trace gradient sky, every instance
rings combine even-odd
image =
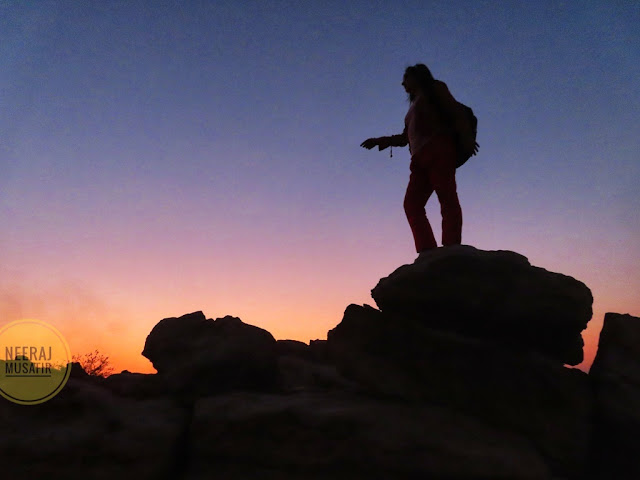
[[[63,332],[75,354],[98,349],[111,357],[116,370],[155,371],[140,353],[147,334],[160,319],[200,310],[213,319],[229,314],[270,331],[277,338],[320,339],[339,322],[348,303],[374,303],[369,294],[380,278],[415,258],[413,240],[401,206],[409,174],[407,149],[394,149],[394,155],[358,147],[366,137],[401,133],[408,103],[401,82],[405,66],[425,62],[460,101],[472,106],[479,120],[480,153],[458,171],[458,189],[464,217],[463,242],[487,250],[514,250],[528,257],[531,264],[576,277],[592,289],[595,314],[585,335],[586,370],[593,358],[605,311],[640,315],[640,161],[640,4],[636,2],[484,2],[475,0],[460,2],[239,2],[46,2],[0,1],[0,325],[23,317],[49,321]],[[426,207],[437,239],[440,235],[440,208],[434,196]]]

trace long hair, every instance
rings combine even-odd
[[[415,78],[424,94],[430,95],[431,94],[435,79],[427,66],[423,64],[416,64],[406,68],[404,75]],[[415,99],[415,93],[408,93],[408,101],[411,102]]]

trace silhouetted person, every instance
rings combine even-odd
[[[404,209],[413,234],[416,250],[419,254],[438,247],[434,235],[426,215],[425,205],[435,190],[441,206],[442,222],[442,246],[461,244],[462,214],[456,189],[455,175],[457,154],[453,127],[463,132],[468,126],[461,116],[457,103],[445,83],[434,79],[429,69],[423,63],[405,68],[402,84],[408,94],[410,105],[405,118],[405,128],[401,134],[364,140],[361,146],[368,149],[378,146],[380,151],[392,146],[404,146],[408,144],[411,156],[409,181],[404,200]]]

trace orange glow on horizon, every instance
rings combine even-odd
[[[145,321],[135,322],[123,322],[113,316],[108,315],[98,320],[97,315],[77,310],[74,321],[51,312],[42,311],[39,317],[59,329],[68,341],[73,355],[82,355],[97,349],[103,354],[108,356],[115,373],[125,370],[142,373],[156,373],[151,362],[141,355],[146,337],[156,323],[162,319],[171,316],[179,316],[193,311],[202,310],[207,318],[217,318],[226,315],[237,316],[247,323],[266,329],[277,339],[293,339],[308,343],[313,339],[326,339],[327,332],[341,321],[344,310],[349,303],[366,303],[376,305],[371,299],[362,298],[354,301],[336,301],[322,309],[314,308],[313,314],[306,315],[303,321],[291,320],[298,316],[297,312],[310,311],[311,306],[298,302],[288,308],[263,309],[269,314],[258,314],[259,306],[246,307],[240,312],[222,311],[216,312],[206,309],[191,308],[174,314],[161,314],[158,308],[145,316]],[[595,356],[600,332],[605,311],[594,310],[594,315],[583,335],[585,344],[584,351],[584,362],[576,367],[587,372]],[[3,316],[11,321],[17,318],[17,314],[5,311]],[[98,323],[105,326],[104,332],[95,328]],[[78,321],[79,318],[91,319],[92,323]]]
[[[67,265],[66,269],[85,273],[82,280],[59,280],[55,272],[30,278],[23,272],[4,271],[0,285],[0,320],[5,323],[24,318],[33,318],[53,324],[65,336],[73,354],[81,355],[96,350],[109,357],[115,373],[124,370],[145,373],[155,372],[150,362],[141,355],[146,337],[159,320],[201,310],[208,319],[231,315],[268,331],[277,339],[293,339],[308,343],[311,339],[326,339],[327,332],[339,323],[347,306],[352,303],[376,305],[369,293],[377,280],[393,271],[403,260],[389,254],[377,257],[375,262],[369,262],[364,254],[350,256],[350,250],[360,251],[356,242],[337,252],[317,248],[318,258],[297,249],[289,250],[274,258],[248,249],[241,259],[216,257],[199,258],[196,254],[186,255],[168,265],[149,253],[149,263],[135,270],[122,257],[118,260],[129,269],[120,268],[114,261],[111,265],[95,263],[89,266]],[[534,265],[557,265],[555,271],[566,272],[585,281],[594,294],[593,317],[583,334],[585,360],[578,368],[587,371],[594,359],[604,314],[609,311],[638,315],[640,308],[635,297],[616,287],[611,278],[582,266],[582,271],[568,264],[558,264],[558,259],[541,257],[530,261]]]

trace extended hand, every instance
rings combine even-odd
[[[390,146],[390,141],[389,137],[380,137],[376,138],[370,138],[362,142],[361,146],[365,148],[370,149],[377,145],[380,151],[385,149]]]
[[[376,146],[380,145],[379,141],[381,140],[378,138],[370,138],[362,142],[360,146],[365,148],[369,150]]]

